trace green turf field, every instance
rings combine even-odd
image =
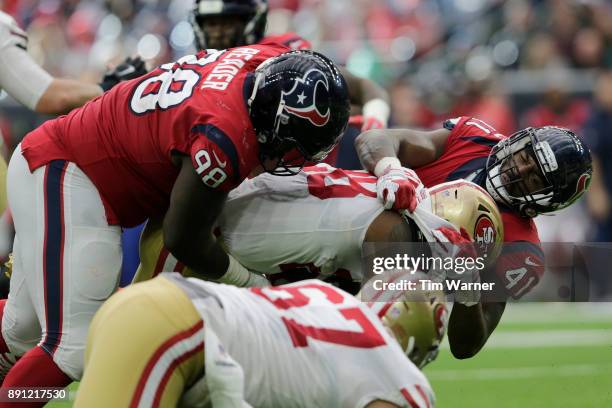
[[[612,305],[531,304],[515,306],[508,311],[487,345],[475,358],[461,361],[453,359],[447,348],[425,371],[436,393],[438,407],[468,408],[481,407],[510,408],[525,407],[586,408],[612,407]]]
[[[500,325],[485,348],[474,358],[467,360],[455,360],[446,346],[442,351],[438,359],[424,370],[436,393],[437,407],[448,408],[554,408],[595,408],[612,407],[612,304],[587,305],[565,304],[510,305]],[[71,405],[66,403],[47,404],[47,407],[63,408]]]

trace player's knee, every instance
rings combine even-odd
[[[41,329],[38,321],[35,315],[25,314],[18,315],[6,307],[2,309],[1,324],[1,329],[2,339],[5,343],[9,351],[19,357],[32,348],[36,346],[41,337]]]
[[[75,277],[75,285],[80,293],[87,299],[100,301],[107,299],[115,290],[118,285],[118,279],[121,269],[122,251],[121,253],[120,239],[116,237],[114,231],[108,231],[109,236],[105,239],[100,239],[101,232],[95,230],[91,232],[98,232],[98,239],[85,239],[81,242],[86,242],[79,248],[75,248],[74,255],[76,258],[73,264],[79,266],[79,276]]]

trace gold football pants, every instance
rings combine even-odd
[[[74,406],[83,408],[134,407],[171,407],[176,405],[183,392],[204,374],[204,328],[202,319],[185,293],[177,286],[164,277],[158,277],[149,281],[132,285],[113,295],[97,312],[90,327],[85,356],[85,369]]]

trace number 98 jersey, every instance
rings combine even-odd
[[[145,76],[121,83],[108,92],[67,115],[47,122],[26,136],[21,146],[31,171],[56,159],[73,161],[92,181],[101,194],[109,223],[128,227],[140,224],[146,219],[160,217],[168,207],[170,193],[179,170],[172,162],[171,153],[177,152],[191,157],[195,170],[209,188],[228,191],[239,184],[259,163],[256,136],[248,114],[246,101],[252,72],[265,60],[288,51],[287,47],[280,45],[255,46],[222,50],[209,50],[184,57],[175,62],[162,65]]]

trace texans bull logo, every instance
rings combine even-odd
[[[568,203],[567,205],[571,204],[583,195],[588,188],[591,180],[591,176],[590,173],[584,173],[577,180],[575,193],[568,199]]]
[[[297,78],[292,88],[289,92],[282,91],[281,98],[285,104],[284,108],[287,113],[309,120],[314,125],[318,127],[324,126],[328,123],[330,116],[330,110],[328,106],[326,113],[321,113],[317,107],[317,97],[326,99],[328,97],[329,89],[329,84],[325,75],[317,69],[311,69],[301,78]]]

